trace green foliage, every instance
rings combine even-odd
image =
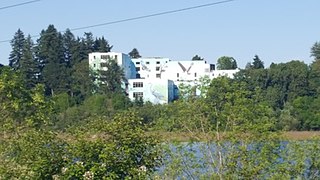
[[[2,127],[6,130],[15,130],[25,126],[40,128],[44,124],[49,124],[49,117],[51,110],[48,102],[46,101],[43,93],[44,87],[41,85],[36,86],[33,90],[27,90],[24,85],[20,75],[12,70],[6,68],[2,68],[0,78],[0,111],[3,116],[1,123]]]
[[[253,62],[252,63],[248,63],[246,66],[246,69],[264,69],[264,62],[261,60],[260,59],[258,55],[255,55],[253,59]]]
[[[161,151],[157,148],[158,144],[157,140],[153,137],[146,134],[140,118],[133,112],[123,112],[123,113],[116,115],[111,122],[106,123],[104,119],[92,122],[88,127],[94,128],[94,131],[101,134],[103,138],[92,138],[88,140],[85,136],[80,136],[75,142],[71,143],[68,152],[67,159],[62,176],[65,178],[82,178],[86,173],[94,175],[94,178],[100,179],[104,178],[119,179],[125,179],[129,178],[140,179],[145,179],[147,175],[152,174],[156,167],[160,166],[161,160]]]
[[[30,35],[28,35],[28,36],[26,39],[23,47],[22,56],[20,60],[20,67],[19,69],[22,75],[26,85],[26,88],[29,89],[34,88],[39,81],[38,76],[40,72],[40,70],[39,63],[36,61],[34,51],[34,45]]]
[[[220,57],[217,61],[217,69],[220,70],[227,70],[236,69],[237,67],[237,63],[235,59],[233,57],[223,56],[224,57]]]
[[[295,100],[294,100],[292,104],[294,109],[293,113],[300,123],[301,129],[306,130],[319,130],[320,124],[320,114],[318,111],[320,107],[320,99],[318,98],[315,99],[311,97],[300,97]]]
[[[18,29],[14,36],[14,37],[11,41],[12,51],[10,52],[9,59],[9,66],[15,70],[18,70],[20,67],[20,61],[23,55],[23,51],[25,42],[25,37],[23,32],[19,29]]]
[[[106,67],[107,71],[99,71],[98,75],[99,79],[99,92],[104,94],[113,93],[118,93],[123,92],[123,90],[121,86],[123,82],[125,79],[124,73],[122,68],[117,64],[116,60],[113,60],[111,59],[107,61],[104,66]]]
[[[52,175],[59,174],[61,170],[63,163],[62,155],[64,152],[63,146],[64,147],[63,143],[56,138],[56,134],[47,131],[30,129],[25,132],[19,132],[21,131],[14,132],[19,135],[10,134],[12,135],[2,141],[4,142],[0,144],[0,160],[0,179],[52,179]]]
[[[128,53],[128,55],[132,58],[140,58],[141,56],[139,52],[136,48],[133,48],[131,52]]]
[[[192,58],[192,61],[199,61],[200,59],[200,61],[205,59],[200,56],[196,55]]]
[[[52,96],[55,94],[57,94],[68,91],[68,81],[69,73],[67,67],[67,62],[65,61],[64,54],[63,38],[61,32],[60,34],[53,25],[49,25],[47,29],[42,31],[38,40],[38,44],[36,48],[37,50],[37,58],[40,63],[41,67],[41,77],[47,89],[47,94]]]
[[[311,56],[314,57],[315,60],[319,60],[320,58],[320,43],[319,42],[315,42],[311,49]]]

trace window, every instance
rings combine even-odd
[[[138,98],[143,97],[143,92],[133,92],[133,96],[134,98]]]
[[[140,74],[136,74],[136,78],[141,78]]]
[[[110,56],[108,55],[101,55],[101,59],[110,59]]]
[[[160,61],[157,61],[156,64],[160,64]]]
[[[156,71],[159,71],[160,69],[160,67],[156,67]]]
[[[140,64],[140,62],[136,62],[136,64]]]
[[[93,64],[93,67],[96,67],[96,64]]]
[[[197,73],[194,73],[194,76],[197,77]]]
[[[94,56],[94,59],[96,59],[96,56]]]
[[[146,62],[146,64],[150,64],[150,62]]]
[[[115,56],[115,60],[117,60],[118,56],[116,54]]]
[[[133,82],[133,86],[134,88],[139,87],[137,88],[142,87],[143,87],[143,82]]]
[[[101,68],[106,67],[107,67],[107,63],[102,63],[100,64]]]
[[[177,77],[179,77],[179,73],[177,73]]]
[[[136,71],[140,71],[140,67],[136,67]]]
[[[213,70],[215,70],[215,65],[214,64],[210,64],[210,68],[211,72]]]
[[[161,74],[156,74],[156,78],[161,78]]]

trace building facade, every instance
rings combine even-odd
[[[232,70],[216,70],[214,64],[210,64],[203,60],[195,61],[173,61],[168,58],[156,57],[132,59],[127,54],[113,52],[103,53],[96,52],[89,54],[89,65],[92,70],[108,70],[104,67],[104,63],[111,59],[116,60],[118,64],[124,70],[125,78],[127,79],[126,86],[127,93],[130,99],[133,100],[142,98],[145,102],[148,101],[155,104],[163,104],[171,102],[177,98],[179,94],[179,90],[178,87],[182,84],[193,86],[199,84],[200,79],[206,77],[210,79],[216,78],[220,76],[226,76],[233,79],[234,74],[239,71],[238,69]],[[195,94],[199,95],[200,91],[197,90]]]

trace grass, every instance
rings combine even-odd
[[[150,134],[159,135],[161,140],[164,141],[172,141],[183,142],[196,141],[200,141],[205,139],[209,139],[206,137],[210,136],[207,134],[199,133],[195,135],[194,133],[184,132],[168,132],[158,131],[154,131]],[[287,131],[289,132],[285,132],[282,134],[282,138],[285,140],[308,140],[314,138],[320,138],[320,131]],[[198,138],[195,137],[200,137]]]

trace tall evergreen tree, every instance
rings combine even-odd
[[[23,47],[23,51],[22,56],[20,62],[20,69],[22,76],[24,79],[26,83],[26,88],[29,89],[35,87],[38,82],[38,76],[40,72],[39,65],[35,59],[34,50],[34,44],[32,40],[30,35],[27,36],[29,37],[27,37]]]
[[[125,79],[124,73],[122,68],[119,66],[115,60],[110,59],[102,66],[105,66],[107,70],[105,71],[99,71],[99,80],[100,84],[99,85],[99,89],[101,92],[102,93],[119,93],[123,92],[122,88],[121,87],[122,84]]]
[[[75,37],[71,31],[69,30],[71,29],[67,29],[63,35],[63,41],[64,55],[65,61],[69,68],[71,65],[73,60],[73,56],[75,49],[76,44],[77,46],[77,42]]]
[[[258,55],[255,55],[253,59],[253,63],[252,64],[254,69],[264,69],[264,64],[262,60],[260,59]]]
[[[95,42],[94,43],[94,51],[97,52],[110,52],[112,48],[112,46],[110,46],[107,40],[106,41],[104,37],[100,38],[96,38]]]
[[[63,39],[61,33],[59,33],[53,25],[49,25],[47,29],[42,31],[38,40],[37,53],[38,57],[41,67],[41,75],[42,79],[46,86],[47,93],[51,95],[57,94],[63,92],[69,92],[68,86],[68,82],[67,77],[68,76],[67,69],[67,64],[65,60],[65,57],[63,43]]]
[[[136,48],[133,48],[131,52],[128,53],[128,55],[132,58],[140,58],[141,56],[139,52]]]
[[[93,34],[90,32],[86,33],[84,33],[84,37],[82,39],[82,44],[83,42],[82,46],[84,47],[82,47],[84,54],[88,55],[89,53],[94,52],[95,48],[95,41],[93,37]]]
[[[14,37],[11,41],[12,50],[9,56],[9,66],[15,70],[18,70],[20,67],[20,61],[22,57],[23,49],[25,41],[25,37],[23,31],[22,33],[21,29],[18,29],[14,36]]]

